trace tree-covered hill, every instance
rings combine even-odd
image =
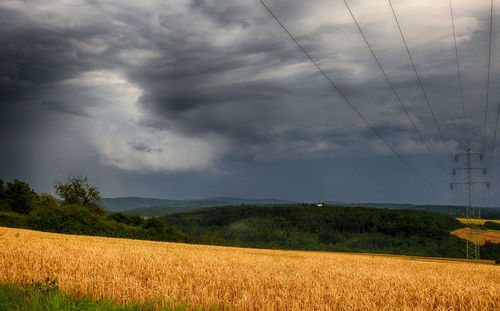
[[[348,206],[333,206],[317,207],[313,205],[299,205],[295,206],[231,206],[203,209],[160,217],[168,225],[173,226],[191,236],[199,243],[265,248],[312,250],[387,253],[426,256],[455,257],[465,257],[465,241],[453,236],[448,232],[463,226],[457,219],[441,214],[422,211],[394,210]]]

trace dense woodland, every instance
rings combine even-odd
[[[465,241],[448,233],[463,226],[459,221],[446,215],[422,211],[392,210],[373,208],[334,206],[317,207],[314,205],[302,206],[233,206],[210,208],[183,213],[167,215],[162,217],[166,224],[173,226],[194,238],[197,243],[263,248],[335,251],[358,252],[368,252],[461,258],[465,256]],[[481,248],[484,259],[500,259],[500,245],[489,243]]]
[[[363,203],[362,206],[367,207],[380,208],[396,210],[405,210],[426,211],[435,212],[447,215],[458,218],[466,218],[466,210],[465,206],[455,205],[425,205],[403,204],[375,203]],[[492,220],[500,219],[500,209],[491,207],[480,207],[480,214],[482,219],[488,219]],[[343,205],[341,204],[331,204],[334,205]],[[352,206],[357,204],[349,204]]]
[[[190,237],[166,226],[159,218],[153,217],[147,219],[137,216],[128,217],[120,213],[108,213],[97,203],[100,198],[99,191],[94,187],[88,184],[86,178],[69,178],[66,183],[57,184],[54,189],[63,200],[59,202],[54,196],[45,193],[39,194],[32,190],[27,183],[17,180],[6,184],[0,178],[0,226],[21,228],[60,233],[139,239],[162,241],[168,241],[187,242],[192,241]]]

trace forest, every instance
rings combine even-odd
[[[364,252],[459,258],[465,257],[465,241],[449,233],[464,226],[457,219],[437,213],[422,211],[394,210],[348,206],[330,206],[318,207],[313,204],[288,206],[229,206],[204,209],[182,213],[166,215],[160,218],[168,224],[193,237],[196,243],[261,248],[310,250],[323,251]],[[500,245],[488,243],[481,249],[482,259],[500,259]]]

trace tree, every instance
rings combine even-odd
[[[11,208],[9,203],[7,202],[6,197],[6,190],[4,182],[1,178],[0,180],[0,211],[11,211]]]
[[[5,198],[5,194],[6,196],[5,191],[6,190],[5,187],[4,182],[0,177],[0,200],[6,199]]]
[[[34,193],[28,184],[23,182],[16,179],[13,183],[7,183],[7,187],[5,191],[5,196],[7,201],[10,205],[12,211],[23,214],[28,214],[34,208],[35,204],[35,199],[33,193]]]
[[[40,208],[49,208],[58,207],[59,205],[55,197],[50,194],[44,193],[39,194],[41,195],[36,195],[35,201],[37,206]]]
[[[87,208],[91,211],[98,214],[102,215],[106,213],[104,209],[98,202],[101,198],[99,190],[95,186],[91,186],[88,182],[87,177],[74,177],[70,176],[66,183],[59,183],[54,186],[54,189],[59,196],[64,199],[64,204],[74,204],[82,206]]]

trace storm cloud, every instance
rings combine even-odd
[[[6,144],[1,165],[18,168],[29,162],[35,167],[46,164],[48,157],[61,159],[61,168],[53,175],[60,176],[68,168],[88,170],[92,174],[101,167],[126,174],[152,174],[156,176],[211,176],[223,184],[221,178],[238,175],[237,170],[251,170],[252,165],[269,168],[269,175],[284,171],[278,163],[313,164],[339,160],[354,171],[363,161],[373,168],[378,158],[391,173],[399,176],[401,169],[413,183],[417,177],[400,163],[388,165],[399,161],[319,73],[258,1],[187,0],[179,1],[74,1],[27,0],[0,2],[0,69],[1,135]],[[348,1],[383,66],[419,130],[435,154],[451,169],[450,154],[464,149],[470,136],[474,149],[491,149],[499,92],[498,83],[499,63],[493,52],[485,146],[481,145],[486,91],[489,21],[489,1],[454,1],[458,46],[464,85],[465,119],[461,103],[448,2],[402,0],[393,2],[417,68],[444,136],[440,135],[420,89],[387,2],[381,1]],[[435,179],[437,167],[386,83],[342,1],[274,1],[268,1],[271,9],[370,123],[396,150],[429,179]],[[492,49],[498,50],[497,24],[494,18]],[[26,176],[39,175],[48,180],[49,169]],[[252,196],[257,192],[237,193]]]

